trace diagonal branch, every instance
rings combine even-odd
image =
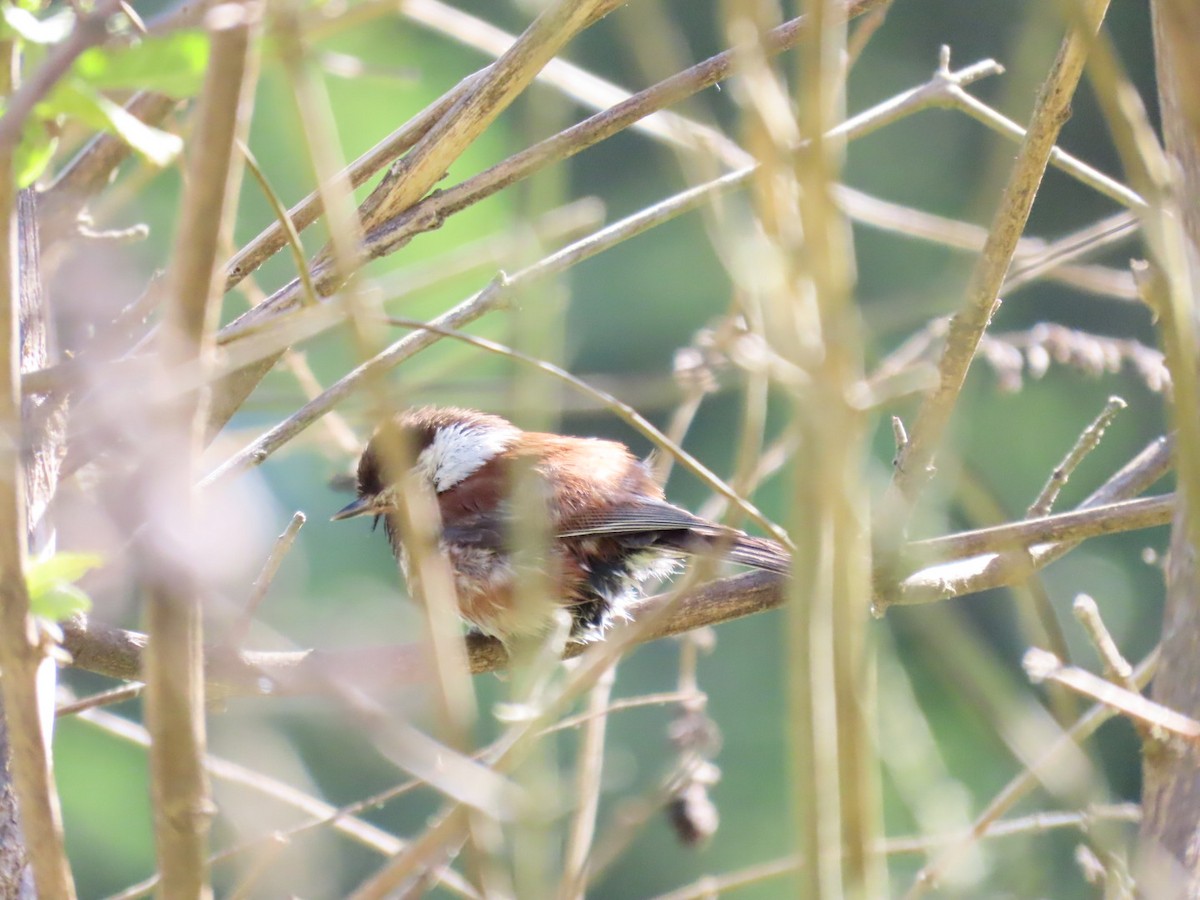
[[[727,77],[733,69],[735,54],[727,50],[634,95],[560,133],[537,144],[448,191],[435,192],[422,201],[426,187],[407,208],[397,209],[389,219],[365,223],[372,231],[362,252],[365,258],[377,258],[399,249],[418,233],[438,227],[445,217],[529,176],[551,162],[566,158]],[[490,68],[469,77],[349,167],[346,174],[353,184],[361,184],[386,161],[388,152],[400,152],[427,137],[437,122],[445,122],[452,104],[458,104]],[[209,434],[215,433],[236,411],[278,359],[276,355],[227,376],[215,392]],[[282,230],[267,229],[231,261],[227,286],[231,286],[283,245]],[[261,323],[301,302],[301,282],[295,279],[234,322],[235,327]],[[777,54],[795,45],[803,32],[803,16],[781,25],[768,36],[768,51]],[[314,196],[303,201],[293,210],[301,217],[295,222],[299,228],[314,221],[321,208]],[[333,290],[329,266],[319,258],[310,267],[321,294]],[[847,0],[845,15],[852,18],[878,5],[884,0]],[[717,192],[727,187],[715,182],[709,187]]]
[[[934,456],[944,434],[979,343],[997,305],[999,292],[1061,130],[1069,115],[1071,100],[1083,71],[1088,38],[1072,27],[1062,44],[1050,74],[1042,88],[1030,124],[972,279],[964,307],[954,316],[939,366],[939,385],[923,400],[908,442],[897,461],[884,521],[898,525],[907,520],[906,508],[911,506],[932,476]],[[1087,27],[1097,30],[1107,8],[1108,0],[1089,0]]]

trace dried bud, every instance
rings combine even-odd
[[[687,846],[694,846],[707,842],[717,831],[719,824],[719,813],[704,784],[698,781],[692,781],[687,784],[672,798],[667,807],[668,818],[680,842]]]

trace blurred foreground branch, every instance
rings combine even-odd
[[[1164,346],[1178,348],[1167,356],[1181,361],[1190,380],[1195,378],[1195,285],[1200,273],[1196,255],[1200,246],[1200,218],[1195,201],[1200,185],[1200,67],[1195,50],[1200,34],[1200,14],[1194,4],[1170,0],[1158,0],[1151,4],[1163,135],[1172,166],[1171,191],[1186,252],[1166,274],[1180,286],[1170,305],[1173,315],[1163,316]],[[1143,820],[1140,833],[1139,886],[1147,895],[1194,896],[1200,891],[1200,859],[1196,852],[1200,821],[1200,753],[1193,747],[1143,754]],[[1195,652],[1200,635],[1200,571],[1197,567],[1198,500],[1196,484],[1181,476],[1183,501],[1179,505],[1173,530],[1167,576],[1167,602],[1163,617],[1162,660],[1151,694],[1153,701],[1194,718],[1200,713],[1200,656]],[[1184,436],[1185,423],[1193,439],[1180,441],[1180,465],[1195,470],[1197,445],[1194,439],[1197,410],[1194,396],[1176,393],[1174,414]]]

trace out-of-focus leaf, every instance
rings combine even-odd
[[[102,565],[104,560],[100,555],[92,553],[62,552],[33,560],[28,567],[26,578],[28,589],[31,594],[45,589],[57,583],[71,583],[77,581],[89,571]]]
[[[91,600],[82,590],[73,584],[61,583],[50,587],[36,595],[30,594],[30,611],[35,615],[55,622],[88,611],[91,607]]]
[[[36,112],[44,118],[64,115],[76,118],[96,129],[116,134],[150,162],[161,167],[169,165],[182,149],[182,139],[178,136],[147,125],[128,113],[123,107],[74,79],[58,85],[47,99],[38,105]]]
[[[58,141],[46,128],[42,121],[32,118],[25,123],[14,161],[14,172],[18,186],[23,189],[34,183],[47,168],[57,147]]]
[[[58,620],[89,610],[91,602],[87,595],[73,583],[93,568],[102,564],[102,558],[98,554],[64,552],[34,560],[27,569],[26,580],[32,613],[45,619]]]
[[[97,90],[131,89],[156,91],[174,97],[192,96],[199,91],[208,59],[209,45],[207,36],[199,30],[186,30],[159,37],[146,38],[128,46],[111,48],[93,47],[79,56],[73,70],[74,75]]]
[[[28,10],[9,3],[2,3],[2,11],[3,31],[9,36],[17,36],[34,44],[55,44],[66,38],[74,27],[75,15],[69,8],[44,19],[38,19]]]

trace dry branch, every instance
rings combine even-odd
[[[1071,27],[1039,95],[1033,116],[969,287],[963,308],[955,315],[939,366],[940,385],[923,400],[908,442],[896,465],[886,520],[899,525],[908,519],[905,507],[910,507],[933,474],[933,458],[948,424],[980,340],[994,312],[1000,290],[1061,129],[1069,114],[1071,99],[1083,71],[1088,38]],[[1106,0],[1089,0],[1087,27],[1093,31],[1098,28],[1108,4]]]
[[[288,837],[321,824],[327,824],[350,839],[385,856],[397,853],[405,846],[404,842],[367,821],[356,816],[355,812],[368,808],[364,805],[355,809],[335,807],[286,783],[222,757],[206,754],[204,761],[205,768],[212,777],[246,788],[272,800],[283,803],[311,817],[310,821],[289,830]],[[81,718],[105,732],[142,747],[148,747],[151,742],[149,732],[135,722],[101,710],[89,710],[81,714]],[[450,868],[439,869],[438,877],[448,889],[460,896],[469,897],[476,896],[467,883]],[[124,900],[150,895],[162,882],[158,875],[122,892],[119,896]],[[220,853],[217,858],[227,858],[228,853]]]
[[[518,154],[448,191],[437,191],[419,203],[420,195],[385,221],[368,223],[366,240],[362,251],[364,258],[376,258],[398,250],[416,234],[439,227],[447,215],[464,208],[533,173],[553,161],[563,159],[730,75],[735,57],[729,50],[627,98],[622,102]],[[209,433],[215,433],[234,413],[278,359],[276,355],[228,376],[215,393]],[[403,128],[404,142],[423,143],[437,123],[445,123],[478,79],[491,72],[491,67],[465,80]],[[299,278],[280,289],[234,323],[233,327],[264,321],[295,306],[301,298]],[[280,248],[279,236],[263,233],[236,263],[240,271],[252,263],[260,264],[271,247]],[[772,52],[781,52],[796,43],[803,31],[802,17],[781,25],[770,37]],[[346,170],[352,179],[369,177],[365,160],[382,163],[386,140]],[[337,284],[330,281],[330,267],[319,260],[311,268],[320,293],[329,293]],[[880,4],[884,0],[849,0],[844,14],[855,16]],[[733,187],[720,180],[710,187],[718,191]],[[315,202],[305,214],[305,218],[318,211]],[[408,165],[408,155],[396,164]]]
[[[31,344],[30,367],[45,362],[47,317],[41,305],[37,247],[37,227],[32,194],[25,193],[20,204],[20,250],[18,246],[18,203],[14,189],[13,146],[0,138],[0,433],[5,437],[0,452],[0,659],[3,721],[0,742],[9,759],[0,758],[0,785],[10,778],[19,806],[23,843],[12,833],[2,849],[4,878],[16,877],[2,888],[19,896],[25,854],[31,867],[39,896],[73,898],[76,892],[65,852],[60,808],[53,778],[50,742],[52,722],[42,711],[50,707],[53,682],[54,661],[49,655],[53,640],[32,613],[25,577],[27,543],[37,520],[30,521],[27,499],[37,499],[43,510],[52,493],[34,498],[25,480],[23,411],[20,392],[23,339]],[[44,447],[34,465],[51,467],[42,475],[53,475],[57,467],[53,449]],[[0,789],[0,800],[11,801],[13,794]],[[12,809],[5,809],[2,818],[10,821]],[[52,492],[53,481],[41,486]]]
[[[239,651],[226,647],[210,649],[205,666],[215,694],[323,692],[331,681],[344,679],[354,683],[403,684],[423,681],[428,675],[422,649],[415,644],[334,652],[313,650],[271,652]],[[1170,499],[1154,498],[1108,505],[1099,513],[1085,509],[922,543],[934,556],[954,550],[969,554],[992,551],[1028,552],[1028,548],[1061,540],[1072,546],[1086,537],[1168,523],[1171,506]],[[639,601],[630,610],[636,620],[670,613],[639,638],[647,642],[777,608],[782,603],[783,583],[778,577],[758,572],[721,579],[688,591],[671,607],[671,595],[660,595]],[[146,639],[139,633],[77,618],[64,624],[64,645],[79,668],[127,680],[139,680]],[[469,669],[476,674],[503,668],[508,662],[501,643],[474,633],[467,637]],[[587,649],[587,645],[568,644],[566,657],[573,657]],[[919,602],[930,602],[944,597],[925,594]],[[987,588],[1010,583],[1001,580],[987,584]],[[1025,577],[1028,571],[1011,573],[1013,578]]]
[[[1078,752],[1079,746],[1116,714],[1115,710],[1104,704],[1096,704],[1089,709],[1068,729],[1031,765],[1014,777],[993,798],[975,820],[969,832],[959,837],[941,851],[918,872],[909,890],[904,896],[906,900],[915,900],[937,886],[948,870],[958,862],[965,850],[1000,824],[1002,816],[1028,795],[1033,792],[1064,759]],[[1136,668],[1132,676],[1135,684],[1142,688],[1153,676],[1159,658],[1157,649],[1144,659]]]
[[[1152,7],[1162,130],[1173,169],[1173,194],[1187,251],[1184,259],[1176,258],[1173,278],[1194,288],[1200,281],[1200,268],[1195,263],[1200,241],[1200,216],[1195,199],[1200,193],[1200,70],[1195,49],[1200,38],[1200,20],[1194,5],[1176,0],[1155,0]],[[1177,395],[1175,416],[1191,431],[1190,439],[1181,444],[1181,464],[1194,474],[1180,479],[1191,486],[1174,526],[1167,575],[1167,600],[1163,621],[1162,668],[1150,695],[1155,701],[1194,718],[1200,715],[1200,678],[1197,642],[1200,637],[1200,570],[1197,566],[1196,541],[1200,494],[1194,490],[1197,458],[1195,395]],[[1179,874],[1176,884],[1160,884],[1163,890],[1191,896],[1200,891],[1200,860],[1195,852],[1200,825],[1196,816],[1200,805],[1200,754],[1191,749],[1183,753],[1146,754],[1143,761],[1143,818],[1139,864],[1148,876],[1173,869]],[[1196,299],[1193,292],[1174,296],[1175,315],[1162,325],[1174,332],[1165,336],[1169,364],[1180,355],[1194,363]],[[1172,353],[1170,348],[1182,346],[1192,351],[1185,354]],[[1192,367],[1184,373],[1192,384],[1197,373]]]
[[[1078,667],[1066,666],[1054,655],[1038,648],[1032,648],[1025,653],[1022,664],[1032,681],[1052,680],[1080,694],[1112,708],[1151,729],[1152,733],[1182,738],[1193,745],[1200,740],[1200,722],[1145,698],[1139,693],[1114,684]]]
[[[891,603],[912,604],[929,602],[1016,583],[1073,549],[1077,544],[1069,541],[1021,549],[986,554],[962,561],[953,573],[935,566],[908,576],[895,588],[877,584],[876,609],[883,612]],[[1082,503],[1078,511],[1129,499],[1143,492],[1165,475],[1170,468],[1172,442],[1164,437],[1154,441]]]
[[[153,543],[166,527],[145,529],[141,540],[146,589],[146,617],[149,639],[145,673],[146,721],[151,736],[150,757],[156,843],[164,896],[208,897],[207,840],[213,808],[204,763],[206,741],[201,607],[197,575],[189,561],[178,561],[168,542]],[[197,114],[170,280],[172,288],[160,341],[161,358],[177,364],[204,363],[211,354],[219,309],[216,270],[217,249],[231,232],[240,174],[235,143],[249,125],[249,111],[256,75],[252,49],[258,24],[251,9],[228,4],[216,7],[205,17],[213,47]],[[193,486],[205,407],[205,391],[182,393],[170,407],[167,428],[160,440],[148,441],[146,471],[163,470],[158,494],[146,498],[148,510],[168,510],[184,541],[193,540],[197,498]]]

